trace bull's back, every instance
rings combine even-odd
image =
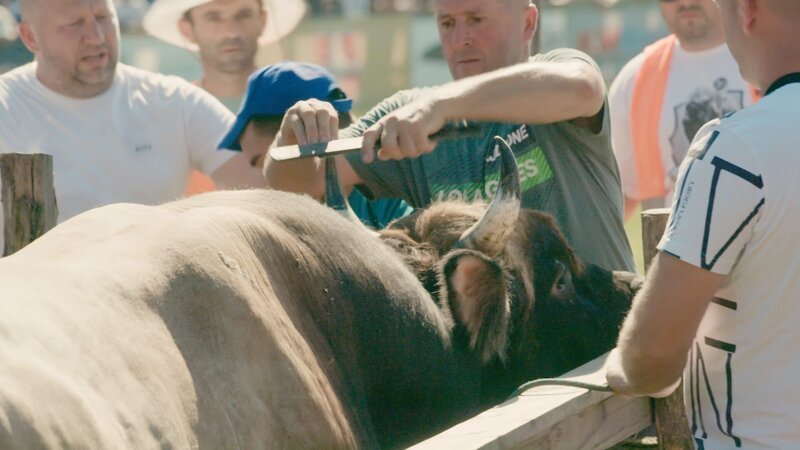
[[[0,448],[68,447],[105,448],[150,448],[158,446],[228,448],[322,448],[351,447],[371,440],[369,434],[351,428],[351,415],[330,378],[330,351],[307,337],[313,326],[301,310],[286,308],[270,279],[264,276],[261,257],[253,251],[253,233],[266,223],[253,224],[253,212],[216,203],[187,205],[183,202],[162,207],[123,205],[100,209],[70,220],[16,255],[0,261],[0,366]],[[271,257],[281,260],[281,250]]]

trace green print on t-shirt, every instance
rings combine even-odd
[[[475,182],[459,184],[432,184],[431,189],[433,201],[454,200],[465,200],[469,202],[490,200],[496,191],[500,176],[499,170],[494,163],[489,169],[490,174],[482,182]],[[553,172],[541,148],[537,146],[516,156],[520,179],[520,183],[522,192],[529,190],[553,178]]]

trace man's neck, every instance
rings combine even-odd
[[[721,46],[725,43],[724,37],[721,33],[719,36],[700,40],[682,39],[678,36],[678,40],[681,47],[688,52],[698,52],[707,50]]]
[[[200,87],[207,91],[216,97],[239,97],[243,95],[246,89],[248,77],[257,68],[254,66],[249,69],[233,74],[222,73],[213,71],[206,71],[201,79],[198,83]]]

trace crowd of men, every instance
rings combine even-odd
[[[795,390],[789,385],[800,372],[800,359],[787,350],[800,338],[797,326],[800,258],[793,248],[800,228],[796,167],[800,166],[800,153],[793,146],[792,120],[800,104],[800,52],[793,43],[800,37],[800,3],[795,0],[658,0],[671,35],[646,48],[623,69],[609,91],[594,60],[575,49],[558,49],[531,56],[531,41],[539,21],[539,10],[528,0],[433,0],[441,46],[454,81],[442,85],[399,91],[359,118],[349,117],[351,101],[323,67],[286,62],[259,69],[254,62],[258,45],[282,38],[301,20],[307,7],[302,0],[156,0],[144,17],[145,30],[160,39],[196,52],[204,73],[194,82],[141,70],[119,62],[119,22],[112,0],[21,0],[19,35],[36,60],[0,76],[0,152],[52,153],[60,222],[96,206],[119,202],[154,204],[180,197],[192,184],[193,170],[210,176],[217,188],[268,187],[323,197],[323,166],[318,158],[276,162],[268,157],[269,146],[320,142],[343,137],[364,136],[363,151],[334,159],[341,183],[365,206],[361,219],[375,227],[441,199],[485,200],[491,195],[499,168],[494,135],[508,139],[520,168],[523,207],[550,212],[577,254],[585,260],[615,270],[635,270],[622,222],[639,206],[672,206],[671,218],[659,253],[606,366],[609,385],[622,395],[665,395],[685,374],[687,410],[698,447],[755,446],[791,447],[800,441],[794,421]],[[438,142],[430,137],[451,121],[477,122],[480,132],[463,139]]]

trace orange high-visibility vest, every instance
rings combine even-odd
[[[673,50],[677,42],[676,36],[670,35],[644,48],[644,60],[635,78],[631,109],[631,128],[637,176],[637,190],[636,201],[666,196],[665,176],[659,140],[659,124],[672,60]],[[759,98],[757,91],[751,86],[751,94],[754,102]]]

